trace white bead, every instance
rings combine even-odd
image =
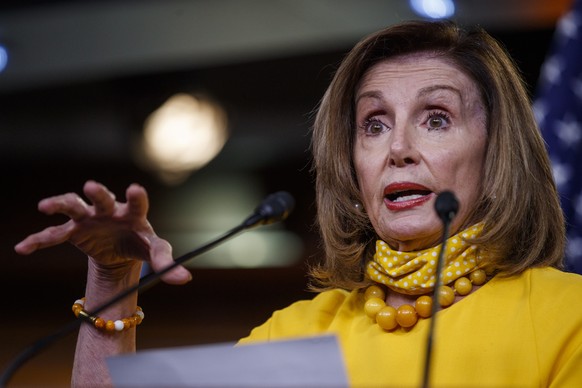
[[[136,315],[137,315],[143,320],[145,316],[143,312],[144,311],[138,310],[136,311]]]
[[[78,299],[73,303],[78,304],[82,306],[84,306],[84,301],[82,299]]]
[[[124,323],[120,320],[116,320],[114,323],[115,329],[117,331],[123,331],[124,327]]]

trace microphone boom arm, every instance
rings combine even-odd
[[[446,250],[446,243],[449,236],[450,225],[458,210],[459,206],[458,201],[453,193],[449,191],[444,191],[439,194],[435,202],[435,211],[441,220],[443,225],[442,242],[437,261],[436,274],[436,280],[432,298],[433,298],[430,324],[427,339],[424,366],[423,379],[422,388],[428,388],[429,384],[431,367],[431,362],[434,339],[433,340],[436,322],[436,315],[438,311],[439,290],[442,284],[442,272],[444,253]]]

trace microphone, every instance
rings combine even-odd
[[[294,198],[287,192],[284,191],[280,191],[267,196],[255,210],[253,214],[246,219],[243,223],[247,229],[248,228],[258,225],[266,225],[285,220],[294,208],[295,202]]]
[[[441,240],[441,248],[437,259],[436,278],[435,286],[432,297],[433,299],[430,326],[426,346],[423,380],[422,388],[428,388],[429,384],[433,343],[433,339],[436,321],[436,314],[438,311],[438,302],[439,290],[442,284],[442,274],[443,258],[446,247],[446,243],[449,236],[449,231],[451,222],[458,212],[459,203],[455,195],[450,191],[444,191],[437,195],[435,202],[435,210],[443,224],[443,232]]]
[[[285,220],[293,210],[295,201],[291,194],[284,191],[280,191],[266,197],[247,219],[221,236],[175,259],[173,263],[157,272],[153,272],[141,278],[138,284],[123,291],[86,315],[95,316],[100,312],[113,305],[133,293],[142,290],[147,286],[159,281],[161,276],[183,263],[213,248],[226,240],[247,229],[257,226],[271,224]],[[77,319],[71,322],[56,332],[40,339],[18,354],[3,372],[0,378],[0,387],[5,387],[12,376],[25,362],[56,341],[78,328],[83,321],[90,319],[81,315]]]
[[[437,197],[435,203],[435,209],[437,214],[443,223],[450,223],[458,211],[459,204],[457,199],[453,193],[449,191],[442,191]]]

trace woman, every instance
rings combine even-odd
[[[387,28],[362,40],[343,61],[322,101],[313,130],[313,146],[319,222],[325,249],[325,262],[312,270],[315,287],[321,291],[312,301],[300,301],[276,313],[241,343],[329,333],[337,334],[345,357],[349,380],[355,386],[420,385],[426,338],[429,326],[437,256],[442,227],[433,209],[436,194],[451,189],[460,200],[460,209],[452,223],[443,272],[444,287],[435,303],[440,303],[432,377],[434,385],[455,386],[567,386],[582,381],[582,309],[574,307],[582,290],[582,278],[559,271],[564,247],[564,224],[546,152],[536,125],[521,78],[505,51],[484,30],[464,31],[451,23],[409,22]],[[134,184],[127,189],[127,203],[117,202],[104,186],[90,181],[83,187],[91,206],[72,194],[42,200],[38,208],[45,213],[64,213],[72,219],[67,223],[30,236],[15,248],[24,254],[69,240],[90,256],[85,310],[90,310],[139,280],[140,260],[150,260],[155,270],[172,262],[170,245],[156,236],[146,219],[147,197],[144,189]],[[135,328],[112,334],[85,324],[80,330],[74,372],[74,383],[101,381],[106,374],[102,357],[135,350]],[[136,310],[136,296],[101,314],[106,319],[132,316]],[[166,282],[180,284],[191,279],[185,268],[179,268],[163,277]]]

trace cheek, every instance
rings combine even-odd
[[[360,194],[360,199],[364,209],[374,229],[379,231],[378,219],[382,202],[378,197],[379,188],[381,180],[377,167],[371,161],[363,161],[356,170],[357,174],[357,178]]]
[[[356,161],[355,165],[357,181],[361,196],[361,199],[364,203],[365,206],[368,201],[369,194],[371,191],[370,182],[374,181],[373,180],[373,167],[368,163],[364,160],[359,160],[361,161]]]
[[[366,179],[365,177],[368,175],[368,171],[370,168],[368,161],[366,158],[366,154],[362,148],[360,142],[356,140],[353,151],[353,161],[357,179],[360,190],[362,190]]]
[[[462,158],[456,161],[455,165],[449,165],[450,171],[456,171],[450,182],[452,186],[451,189],[455,191],[461,203],[461,208],[465,212],[474,207],[475,202],[479,196],[482,189],[484,157],[481,152],[474,152],[470,153],[464,153]]]
[[[373,153],[369,152],[362,152],[362,148],[354,152],[354,165],[359,188],[361,193],[362,199],[364,202],[368,202],[372,201],[372,196],[377,190],[378,185],[380,185],[383,171],[383,163],[378,157],[374,157]]]

